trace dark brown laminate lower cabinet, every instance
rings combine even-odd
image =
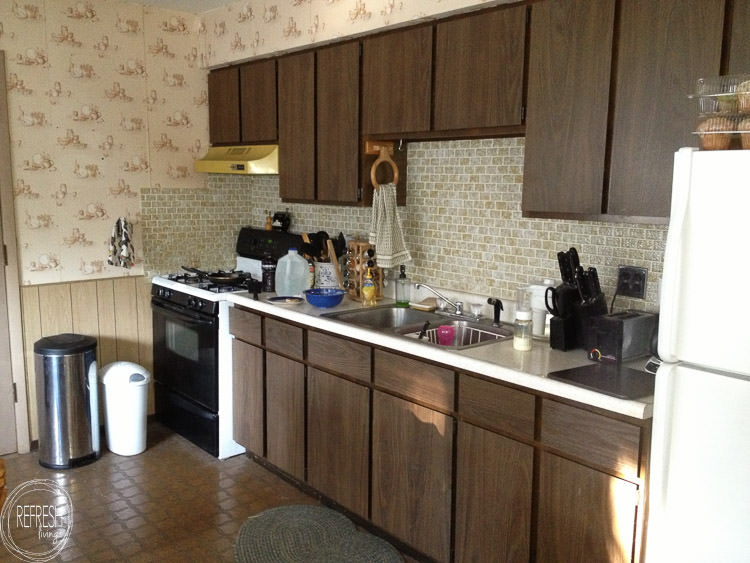
[[[264,372],[263,353],[262,349],[237,339],[232,342],[233,366],[233,439],[255,455],[264,456],[264,451]]]
[[[633,544],[638,496],[638,487],[632,483],[550,453],[542,452],[540,465],[539,508],[537,531],[537,561],[551,562],[590,561],[625,562],[633,560]]]
[[[447,415],[376,390],[373,399],[372,488],[372,521],[407,543],[436,560],[447,562],[450,558],[452,474],[453,430],[454,420]]]
[[[456,466],[455,561],[510,562],[529,560],[532,522],[532,503],[534,446],[511,437],[517,437],[529,441],[533,440],[535,419],[535,399],[532,394],[464,374],[459,374],[458,411],[461,419],[458,423]]]
[[[455,561],[505,562],[523,562],[529,560],[532,499],[533,447],[464,422],[459,422],[457,440]]]
[[[304,364],[266,351],[266,416],[267,426],[266,439],[267,451],[266,458],[274,465],[300,480],[304,480],[305,460],[305,369]]]
[[[303,358],[303,329],[275,319],[265,318],[264,326],[266,357],[266,456],[269,461],[284,471],[301,480],[305,479],[305,366],[302,362]]]
[[[232,307],[229,311],[229,319],[230,331],[235,337],[232,342],[233,406],[233,439],[254,454],[261,456],[265,455],[264,446],[265,429],[264,422],[264,353],[262,347],[262,321],[259,315],[238,307]]]
[[[307,428],[308,450],[308,483],[328,497],[352,511],[366,518],[368,513],[369,440],[369,388],[316,369],[310,369],[308,375],[308,424]]]
[[[411,356],[374,348],[368,344],[236,308],[230,309],[230,329],[235,338],[233,345],[234,411],[235,439],[277,468],[318,490],[322,495],[366,519],[413,549],[415,559],[430,558],[440,562],[488,561],[640,561],[642,557],[645,476],[647,472],[651,425],[649,420],[639,420],[539,394],[486,377],[464,373]]]
[[[648,454],[648,439],[644,439],[644,427],[546,399],[543,403],[541,441],[552,450],[540,452],[536,555],[537,561],[628,561],[639,560],[640,541],[638,537],[641,529],[638,516],[644,508],[640,493],[646,469],[644,464]]]

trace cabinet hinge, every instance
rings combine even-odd
[[[17,390],[17,386],[16,382],[13,382],[13,391],[14,403],[17,403],[18,401]]]
[[[363,187],[359,186],[357,188],[357,200],[360,201],[362,200],[362,188]]]
[[[526,107],[527,106],[523,105],[521,107],[521,123],[525,123],[526,111]]]

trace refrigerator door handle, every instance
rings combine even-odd
[[[682,243],[681,239],[687,218],[692,159],[693,154],[697,149],[690,147],[680,149],[676,152],[673,176],[673,189],[671,207],[670,221],[665,248],[665,263],[670,263],[672,267],[664,269],[661,284],[660,316],[658,342],[658,354],[663,361],[670,362],[677,361],[675,345],[676,333],[674,323],[679,306],[680,286],[680,277],[682,258]]]

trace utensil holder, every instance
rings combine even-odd
[[[374,247],[367,242],[359,241],[348,241],[345,268],[345,281],[349,296],[355,300],[361,299],[360,289],[368,268],[367,262],[372,259],[375,265],[371,269],[372,275],[376,290],[375,296],[377,300],[382,299],[382,269],[377,265],[375,251]]]

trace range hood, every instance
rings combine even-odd
[[[207,154],[194,162],[194,168],[196,172],[205,172],[212,173],[258,175],[263,174],[278,174],[278,145],[253,145],[251,146],[235,146],[213,147],[209,148]]]

